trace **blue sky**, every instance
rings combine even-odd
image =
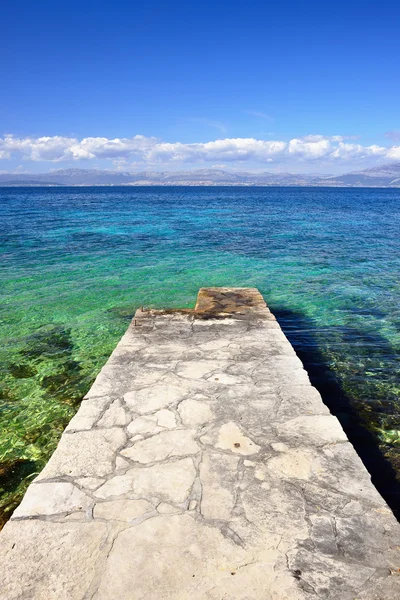
[[[201,2],[103,2],[32,2],[24,0],[18,3],[7,2],[2,9],[0,123],[0,171],[46,171],[64,167],[169,170],[219,167],[231,170],[322,172],[341,172],[400,160],[400,6],[399,2],[321,2]]]

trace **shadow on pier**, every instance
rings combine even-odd
[[[319,391],[325,404],[340,422],[348,438],[369,472],[373,483],[392,510],[396,517],[400,522],[400,472],[396,475],[396,471],[389,460],[384,456],[384,452],[374,431],[374,425],[377,426],[380,413],[388,414],[394,410],[389,398],[376,400],[375,404],[359,397],[364,395],[362,390],[355,398],[345,390],[338,376],[329,364],[327,356],[321,351],[322,347],[346,345],[351,348],[353,343],[355,353],[360,352],[368,362],[371,353],[393,353],[393,349],[389,347],[388,342],[378,334],[361,332],[351,328],[332,328],[320,331],[315,323],[303,314],[273,306],[272,310],[282,329],[297,353],[309,375],[311,382]],[[373,388],[368,397],[373,399]],[[356,390],[358,383],[351,383]],[[327,334],[326,345],[323,338]],[[400,457],[397,464],[400,468]],[[332,354],[336,351],[333,347]]]

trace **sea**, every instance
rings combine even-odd
[[[42,468],[56,446],[61,433],[139,307],[193,307],[200,286],[258,287],[333,413],[337,415],[374,481],[397,515],[400,507],[400,189],[244,187],[52,187],[44,188],[0,188],[0,524],[8,518],[29,483]]]

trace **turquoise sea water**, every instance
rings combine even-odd
[[[258,286],[309,370],[332,410],[336,412],[387,495],[394,491],[394,473],[400,478],[400,367],[398,357],[400,342],[400,190],[295,188],[190,188],[0,188],[1,271],[0,276],[0,506],[5,519],[29,480],[41,469],[86,390],[127,326],[136,308],[141,305],[156,307],[193,307],[200,286]],[[393,470],[381,461],[383,455],[389,460]]]

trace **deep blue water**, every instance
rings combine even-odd
[[[18,498],[28,476],[41,468],[86,389],[127,326],[128,320],[137,306],[172,307],[193,307],[200,286],[258,286],[312,375],[330,407],[337,414],[371,470],[382,472],[383,486],[391,487],[394,472],[400,476],[400,393],[398,352],[400,344],[400,189],[244,188],[108,188],[0,188],[1,269],[0,274],[0,353],[2,381],[0,391],[0,491],[7,500]],[[380,461],[383,455],[391,462],[393,473]]]

